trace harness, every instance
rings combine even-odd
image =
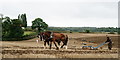
[[[53,38],[53,32],[51,32],[50,37],[51,38]]]

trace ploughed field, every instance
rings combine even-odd
[[[1,41],[2,45],[0,45],[0,46],[2,49],[2,58],[118,58],[118,39],[119,35],[115,34],[95,34],[79,33],[62,33],[65,34],[69,36],[68,49],[62,48],[58,50],[56,50],[56,48],[53,43],[52,45],[52,49],[50,50],[48,45],[46,49],[44,49],[43,41],[39,41],[38,43],[35,41],[40,39],[36,37],[36,38],[30,40],[20,41]],[[82,46],[91,46],[95,47],[102,43],[106,41],[106,35],[107,35],[111,38],[113,42],[113,46],[112,50],[108,50],[107,48],[107,44],[104,45],[96,50],[84,49],[82,49]],[[62,43],[61,44],[62,46]]]

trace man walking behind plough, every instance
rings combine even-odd
[[[107,41],[104,43],[108,43],[108,49],[111,50],[112,48],[112,40],[108,37],[107,36]]]

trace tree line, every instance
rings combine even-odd
[[[0,16],[0,20],[3,20],[1,21],[2,25],[2,36],[3,40],[5,38],[13,38],[17,39],[20,38],[24,38],[24,33],[27,28],[27,21],[30,21],[28,20],[27,19],[26,14],[20,14],[19,13],[18,18],[14,19],[9,18],[11,17],[5,16],[5,17],[1,14],[0,13],[1,18]],[[32,22],[32,27],[31,28],[32,30],[36,30],[36,33],[46,30],[48,26],[48,24],[47,24],[40,18],[35,18]]]
[[[115,34],[113,33],[117,32],[120,33],[120,28],[115,27],[117,28],[111,27],[99,27],[101,28],[93,27],[48,27],[48,30],[53,31],[61,31],[74,32],[88,32],[86,33],[93,32],[107,32]]]
[[[6,16],[7,17],[2,17],[2,37],[5,38],[3,37],[10,38],[18,38],[22,37],[22,36],[24,32],[22,28],[23,27],[27,27],[26,14],[22,14],[18,16],[18,19],[11,19],[10,17]]]

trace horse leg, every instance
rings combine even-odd
[[[67,49],[67,45],[65,45],[65,49]]]
[[[62,39],[63,45],[60,47],[63,48],[64,44],[67,50],[68,37],[66,34],[66,37],[63,41]]]
[[[46,41],[44,41],[44,50],[46,47]]]
[[[49,45],[49,41],[47,41],[48,47]]]
[[[47,41],[47,44],[49,48],[49,41]]]
[[[56,43],[55,42],[54,40],[55,47],[56,45],[56,50],[59,50],[59,48],[58,48]]]
[[[52,41],[50,41],[50,48],[48,49],[51,49],[52,43]]]
[[[63,42],[63,45],[60,47],[63,48],[64,44]]]
[[[60,42],[62,41],[58,41],[58,46],[60,49]]]
[[[62,39],[63,45],[61,47],[62,49],[65,44],[63,40]]]
[[[62,49],[65,44],[65,46],[66,50],[67,49],[67,45],[64,41],[63,44],[61,47]]]
[[[67,44],[66,46],[63,42],[63,45],[60,47],[63,48],[64,44],[66,49],[67,49]]]
[[[42,42],[42,36],[40,34],[40,39]]]
[[[65,45],[66,50],[67,48],[67,42],[64,42],[63,47]]]

